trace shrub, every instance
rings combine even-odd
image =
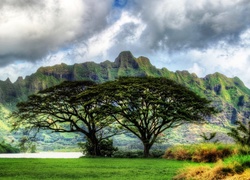
[[[164,154],[164,150],[151,150],[150,155],[151,157],[156,158],[162,158]]]
[[[99,146],[100,152],[100,156],[106,157],[110,157],[113,156],[114,152],[118,150],[118,149],[113,146],[113,140],[111,139],[102,139],[104,140],[100,141]],[[78,145],[82,150],[84,155],[89,156],[93,155],[94,148],[92,144],[91,144],[89,140],[85,141],[87,142],[82,143],[78,143]]]
[[[113,146],[113,140],[109,139],[104,139],[106,140],[102,140],[100,144],[100,151],[102,156],[106,156],[109,157],[113,156],[114,152],[115,152],[119,149]]]
[[[246,124],[243,123],[239,121],[236,121],[236,125],[239,125],[235,128],[231,128],[229,133],[227,133],[228,135],[229,136],[233,138],[235,142],[239,144],[244,147],[245,146],[249,147],[250,149],[250,121]]]
[[[12,146],[11,145],[4,142],[3,142],[1,143],[0,144],[0,153],[18,153],[21,151],[17,148]]]
[[[177,147],[172,147],[167,150],[164,155],[163,158],[169,159],[182,160],[191,160],[192,158],[192,152],[190,152],[188,148],[186,147],[188,146],[175,146]]]
[[[143,158],[144,156],[143,151],[139,150],[129,151],[124,151],[118,150],[120,151],[115,152],[113,156],[113,157],[118,158]],[[153,158],[160,158],[164,155],[164,151],[160,150],[152,150],[150,153],[150,157]]]
[[[244,146],[242,148],[242,145],[239,149],[239,154],[244,155],[249,155],[250,153],[250,147]]]
[[[137,151],[118,151],[114,153],[113,157],[118,158],[142,158],[143,156],[143,151],[139,151],[139,150]]]
[[[174,146],[166,150],[166,151],[163,157],[167,159],[186,160],[191,160],[195,162],[215,162],[228,156],[236,154],[239,150],[235,149],[235,146],[231,145],[222,144],[204,143],[202,144],[184,145]]]

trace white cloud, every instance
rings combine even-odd
[[[13,82],[15,82],[19,76],[22,77],[26,77],[24,76],[29,75],[33,73],[34,73],[34,69],[36,69],[40,66],[27,62],[17,62],[15,63],[14,63],[4,67],[0,67],[0,74],[1,80],[6,80],[8,78]]]
[[[15,77],[11,72],[22,70],[21,75],[28,74],[41,65],[46,66],[64,62],[68,64],[79,63],[86,61],[94,61],[99,62],[108,59],[113,61],[120,51],[129,50],[136,56],[144,55],[150,58],[152,63],[159,68],[165,67],[173,71],[178,70],[188,70],[196,73],[201,77],[218,71],[230,77],[239,76],[250,88],[250,80],[248,76],[250,69],[250,24],[250,3],[246,0],[237,0],[233,1],[225,0],[201,0],[194,2],[186,0],[139,0],[121,1],[107,0],[103,1],[91,0],[77,0],[69,1],[47,0],[42,1],[28,0],[1,0],[0,5],[0,66],[6,66],[0,74],[4,80],[7,76]],[[25,70],[24,66],[29,67],[29,71]],[[31,68],[35,62],[36,66]]]
[[[13,0],[9,1],[5,1],[1,3],[0,40],[0,65],[4,65],[19,60],[23,60],[36,61],[46,56],[50,53],[53,53],[61,49],[60,48],[69,46],[79,40],[87,38],[106,26],[106,18],[112,5],[110,0],[96,4],[91,0],[82,1],[82,0],[67,1],[47,0],[43,1],[43,3],[34,3],[34,0],[24,1],[21,3],[17,0]],[[32,4],[24,4],[29,2]]]
[[[200,77],[204,75],[204,68],[201,67],[198,63],[194,63],[192,67],[188,69],[189,72],[194,73],[198,76]]]
[[[217,1],[205,0],[201,0],[197,2],[193,2],[186,0],[170,0],[142,1],[138,0],[139,4],[135,11],[140,12],[143,21],[148,25],[142,40],[146,40],[148,46],[155,49],[164,48],[171,51],[179,51],[185,49],[206,49],[217,44],[220,41],[224,41],[231,44],[236,44],[239,42],[239,38],[242,33],[249,28],[250,19],[245,17],[250,17],[250,4],[246,1],[241,0],[237,1],[229,1],[223,0]]]
[[[66,51],[63,59],[74,59],[74,62],[93,61],[93,60],[98,61],[102,61],[106,59],[113,58],[118,55],[119,52],[128,49],[128,50],[136,44],[139,44],[141,34],[145,28],[145,26],[142,21],[138,18],[133,16],[127,12],[122,12],[119,19],[112,21],[111,25],[101,31],[97,34],[95,34],[85,41],[76,45],[73,49]],[[114,53],[112,57],[111,52],[110,54],[111,48]]]

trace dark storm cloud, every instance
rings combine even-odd
[[[142,54],[146,54],[152,52],[170,50],[167,52],[177,52],[181,50],[192,49],[204,50],[214,47],[220,43],[235,45],[241,44],[241,37],[242,33],[250,28],[250,5],[249,0],[239,0],[235,1],[225,0],[201,0],[197,1],[183,0],[109,0],[102,1],[94,0],[74,0],[70,1],[54,0],[1,0],[0,5],[0,66],[12,63],[18,60],[23,60],[33,62],[40,60],[50,54],[60,52],[60,50],[71,49],[75,47],[81,47],[80,43],[86,43],[89,50],[92,46],[92,39],[103,34],[107,48],[103,47],[99,50],[109,52],[115,50],[120,51],[134,49]],[[113,28],[115,35],[104,35],[110,33],[103,33]],[[119,20],[121,25],[114,26]],[[117,54],[120,52],[111,52]]]
[[[112,6],[113,1],[109,0],[97,3],[92,0],[75,0],[71,1],[49,0],[40,1],[34,0],[1,0],[0,5],[0,66],[6,65],[14,62],[18,60],[22,60],[34,62],[40,60],[47,55],[58,51],[62,48],[66,48],[75,43],[83,41],[87,39],[106,27],[107,24],[106,19]]]
[[[151,1],[133,0],[136,2],[133,10],[134,14],[139,15],[147,25],[143,35],[142,34],[142,39],[149,47],[154,49],[165,48],[172,50],[177,50],[189,48],[196,48],[201,49],[208,48],[220,42],[223,42],[231,44],[237,44],[240,39],[240,35],[245,31],[250,28],[250,2],[245,0],[236,1],[220,0],[216,1],[208,0],[191,1],[187,0],[161,0]]]
[[[0,8],[11,6],[11,7],[24,8],[34,6],[38,7],[37,6],[43,7],[45,6],[44,1],[28,0],[1,0],[0,3]]]
[[[132,22],[130,23],[128,23],[122,26],[120,31],[119,34],[118,34],[113,38],[115,39],[117,43],[123,43],[125,42],[130,43],[133,39],[135,35],[135,33],[138,29],[137,30],[138,25]]]

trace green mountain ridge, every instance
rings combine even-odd
[[[237,120],[246,121],[250,115],[250,91],[238,77],[229,78],[222,74],[218,73],[210,74],[203,78],[199,78],[196,74],[185,71],[180,71],[172,72],[165,68],[159,69],[152,65],[147,57],[142,57],[135,58],[130,51],[125,51],[120,53],[113,63],[107,60],[98,64],[94,62],[88,62],[71,65],[62,64],[46,67],[41,67],[34,73],[24,78],[20,77],[13,83],[8,79],[5,81],[0,81],[0,102],[4,108],[11,110],[15,109],[16,102],[26,100],[28,95],[33,94],[44,89],[58,84],[66,80],[72,81],[77,80],[92,80],[99,83],[115,79],[122,76],[142,76],[165,77],[176,81],[188,87],[200,95],[209,99],[221,112],[219,115],[208,120],[212,123],[224,127],[230,127]],[[7,119],[0,119],[1,123],[7,123]]]

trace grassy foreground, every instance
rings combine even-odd
[[[90,180],[94,179],[123,180],[127,179],[140,180],[148,179],[153,180],[172,179],[173,176],[175,176],[177,171],[181,168],[188,166],[193,166],[197,165],[197,163],[160,159],[133,159],[99,158],[82,158],[80,159],[0,159],[0,179],[16,179],[20,180],[24,179],[26,180],[33,179],[79,179]]]

